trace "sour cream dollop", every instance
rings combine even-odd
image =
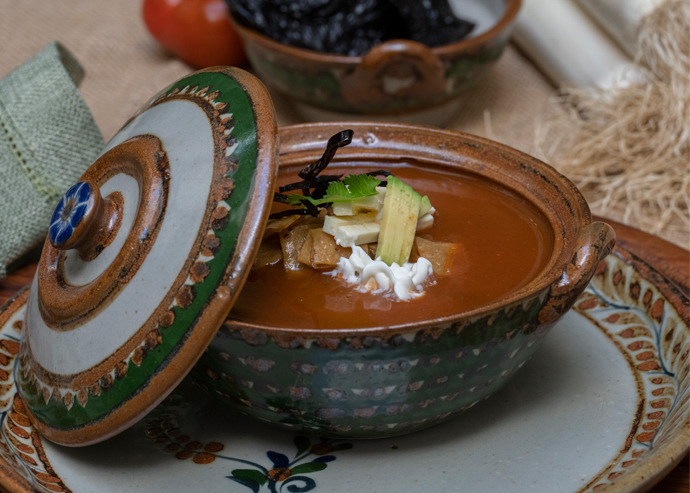
[[[400,300],[408,300],[422,295],[424,291],[424,283],[433,273],[432,263],[424,257],[420,257],[416,263],[406,263],[401,266],[396,263],[389,266],[378,258],[373,261],[361,247],[353,246],[350,258],[341,257],[335,270],[329,274],[340,277],[348,283],[355,284],[357,289],[365,291],[385,291],[392,290]]]

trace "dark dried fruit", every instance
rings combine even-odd
[[[456,17],[446,0],[359,0],[355,1],[337,0],[226,0],[235,18],[244,24],[281,43],[322,52],[353,56],[362,56],[376,45],[391,39],[411,39],[431,47],[459,41],[473,29],[474,23]]]
[[[471,32],[474,27],[473,23],[457,17],[452,10],[447,0],[389,0],[396,8],[406,23],[410,39],[431,47],[447,44],[461,40]]]

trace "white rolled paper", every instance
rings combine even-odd
[[[518,17],[513,37],[515,42],[556,86],[565,85],[579,87],[607,87],[623,73],[632,61],[607,34],[571,0],[524,0],[522,10]]]
[[[660,4],[664,0],[575,0],[580,7],[584,10],[616,41],[632,59],[635,55],[637,34],[642,18]]]

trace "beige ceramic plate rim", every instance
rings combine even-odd
[[[596,491],[603,493],[642,493],[647,491],[655,485],[673,469],[677,466],[680,462],[690,451],[690,416],[683,425],[683,429],[673,440],[659,448],[655,455],[644,462],[634,470],[615,481]],[[648,273],[650,272],[659,277],[659,282],[652,282],[663,294],[666,298],[670,296],[677,301],[671,305],[683,313],[687,324],[690,314],[690,303],[688,299],[678,287],[663,274],[650,265],[642,258],[618,245],[615,249],[624,252],[631,257],[633,266],[640,267]]]

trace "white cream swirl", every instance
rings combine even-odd
[[[389,266],[378,258],[373,261],[361,247],[353,246],[350,258],[341,257],[335,270],[329,274],[340,277],[348,283],[356,284],[358,289],[365,291],[387,291],[392,289],[396,296],[401,300],[408,300],[422,295],[424,290],[424,283],[433,273],[432,263],[424,257],[420,257],[416,263],[405,263],[402,267],[396,263]]]

